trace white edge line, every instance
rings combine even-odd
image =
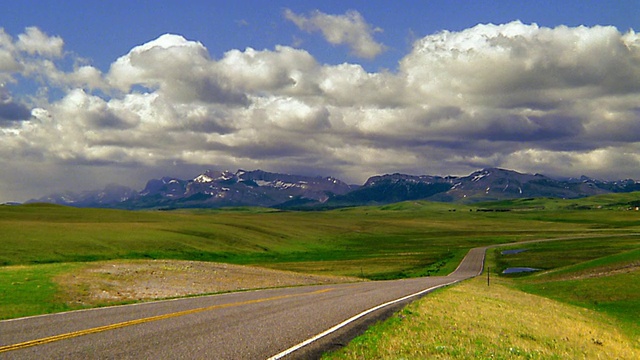
[[[315,341],[336,331],[354,321],[370,313],[385,307],[428,292],[430,291],[456,283],[466,279],[461,279],[428,288],[418,292],[380,305],[360,313],[311,338],[306,340],[267,359],[268,360],[277,360]],[[484,270],[484,262],[486,258],[486,249],[498,247],[512,245],[520,243],[531,243],[538,242],[541,240],[533,240],[529,241],[500,244],[496,244],[480,247],[484,249],[481,268],[475,276],[479,276]],[[453,273],[455,273],[460,267],[464,259],[461,262]],[[561,239],[550,239],[541,241],[548,241],[559,240]]]
[[[428,292],[446,286],[459,282],[461,280],[455,280],[450,282],[428,288],[395,300],[390,301],[364,311],[336,325],[321,333],[275,355],[266,360],[277,360],[313,342],[334,332],[356,320],[370,313],[385,307]]]

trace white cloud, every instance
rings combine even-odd
[[[296,95],[314,94],[318,92],[316,81],[320,66],[312,56],[305,51],[283,46],[276,46],[275,51],[257,51],[249,47],[244,51],[234,50],[228,51],[221,60],[214,65],[217,73],[223,74],[227,82],[244,91],[258,94],[275,92]]]
[[[124,91],[128,91],[132,85],[139,84],[150,87],[158,87],[164,82],[175,77],[184,71],[191,72],[187,69],[201,67],[209,61],[209,56],[204,46],[200,43],[186,40],[183,36],[171,34],[165,34],[156,39],[142,45],[134,47],[128,54],[117,59],[111,66],[108,76],[110,83],[114,86]]]
[[[315,11],[308,17],[294,13],[294,12],[287,8],[284,13],[285,18],[291,21],[300,29],[309,32],[320,31],[328,42],[335,45],[340,45],[345,44],[349,46],[353,54],[361,58],[372,59],[376,57],[386,50],[386,46],[375,41],[373,37],[373,33],[383,31],[379,28],[374,28],[368,24],[359,12],[352,10],[343,15],[331,15],[323,13],[319,11]]]
[[[103,79],[103,74],[96,68],[92,66],[85,65],[79,67],[75,69],[72,73],[68,74],[68,79],[66,82],[72,86],[81,87],[86,87],[89,89],[104,89],[108,88]]]
[[[235,84],[226,81],[225,77],[216,71],[206,49],[201,43],[187,40],[181,36],[169,34],[165,34],[150,42],[134,48],[126,55],[120,58],[112,65],[107,78],[110,83],[121,90],[127,92],[134,84],[145,87],[152,91],[157,90],[174,101],[182,103],[199,102],[226,103],[246,104],[247,100],[243,94],[235,89]]]
[[[64,44],[63,39],[57,36],[50,36],[35,27],[29,27],[25,29],[25,33],[18,35],[18,40],[15,46],[20,50],[32,55],[35,54],[47,57],[58,57],[62,56],[62,51]]]
[[[308,133],[312,134],[319,131],[322,131],[330,127],[330,123],[328,119],[328,110],[323,106],[311,106],[297,99],[284,97],[264,99],[264,103],[256,104],[255,108],[260,109],[259,111],[264,113],[266,117],[265,121],[271,126],[288,131],[294,132],[298,134]]]
[[[415,102],[428,107],[434,104],[458,106],[470,117],[459,124],[460,135],[469,127],[486,139],[522,141],[553,140],[557,138],[579,138],[592,128],[585,125],[602,119],[592,119],[593,115],[582,110],[595,103],[604,104],[609,97],[628,94],[636,100],[640,89],[640,62],[637,45],[639,39],[628,34],[623,36],[612,27],[576,28],[559,27],[552,29],[514,22],[506,25],[482,25],[457,33],[442,32],[417,41],[412,52],[401,61],[401,72],[405,75]],[[633,100],[629,100],[622,108],[633,108]]]
[[[388,72],[368,73],[358,64],[346,64],[336,65],[338,66],[325,66],[322,70],[318,85],[325,95],[327,101],[334,103],[342,107],[357,106],[392,107],[404,106],[409,105],[406,101],[406,83],[404,79]]]
[[[612,174],[615,173],[616,179],[637,178],[637,169],[640,165],[639,146],[631,144],[619,147],[607,147],[586,151],[555,151],[532,149],[525,149],[516,151],[507,158],[505,165],[519,168],[524,171],[535,172],[542,168],[551,173],[563,175],[569,174],[576,176],[585,175],[610,179]]]
[[[15,40],[0,30],[0,82],[31,78],[63,96],[38,100],[38,104],[29,104],[30,98],[17,99],[5,88],[0,94],[0,159],[16,167],[20,158],[32,166],[42,163],[87,168],[121,169],[134,165],[141,172],[163,175],[163,169],[175,163],[183,169],[214,167],[262,168],[268,170],[331,175],[362,183],[369,175],[397,171],[440,174],[467,173],[484,166],[502,166],[524,171],[569,175],[622,176],[639,178],[640,106],[640,37],[632,31],[624,34],[611,27],[548,28],[514,22],[502,25],[481,25],[458,32],[441,32],[418,39],[394,72],[367,72],[359,64],[321,65],[307,51],[278,45],[273,50],[229,50],[219,59],[213,59],[204,45],[177,35],[165,35],[135,48],[113,62],[107,74],[87,65],[65,72],[55,59],[43,59],[43,53],[20,51]],[[33,107],[31,120],[20,119]]]
[[[21,70],[22,66],[16,57],[17,50],[14,45],[13,40],[4,30],[5,29],[0,28],[0,83],[10,80],[12,78],[10,74]]]

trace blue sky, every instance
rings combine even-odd
[[[209,168],[218,170],[244,168],[338,177],[359,184],[372,175],[393,172],[464,175],[482,167],[502,167],[561,176],[640,177],[640,41],[635,33],[640,27],[640,1],[189,1],[4,1],[0,15],[0,180],[0,201],[21,201],[56,191],[96,189],[113,182],[141,189],[148,178],[169,175],[188,179]]]
[[[284,20],[283,11],[288,8],[297,13],[307,13],[317,10],[330,14],[343,14],[349,10],[356,10],[371,24],[384,30],[375,37],[390,47],[389,51],[376,59],[361,63],[369,69],[385,68],[394,69],[399,59],[407,53],[415,39],[441,30],[458,31],[483,23],[503,24],[516,20],[551,27],[560,25],[575,26],[612,25],[623,31],[633,28],[638,29],[640,22],[640,0],[605,1],[590,0],[542,1],[454,1],[449,0],[399,1],[190,1],[125,1],[121,0],[103,1],[70,0],[66,1],[25,0],[21,1],[7,1],[0,16],[1,26],[10,34],[20,34],[27,26],[36,26],[49,34],[61,36],[65,42],[65,48],[91,60],[98,67],[106,71],[113,60],[125,54],[134,46],[142,44],[166,33],[180,34],[188,39],[202,42],[214,57],[219,57],[228,50],[250,47],[257,49],[271,49],[276,45],[293,45],[295,37],[305,42],[302,46],[322,62],[335,63],[358,60],[349,56],[346,48],[327,44],[320,35],[300,33],[293,24]]]

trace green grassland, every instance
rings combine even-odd
[[[49,264],[21,266],[0,267],[0,319],[12,318],[65,311],[72,309],[61,297],[58,286],[53,280],[58,274],[73,271],[77,264],[69,263],[60,263],[58,264]]]
[[[375,325],[341,349],[324,355],[324,359],[530,359],[637,359],[640,354],[640,346],[627,334],[620,331],[618,322],[598,312],[520,291],[502,279],[498,279],[488,288],[485,279],[478,277],[454,286],[440,290],[412,303],[385,321]]]
[[[621,234],[615,237],[574,239],[525,244],[490,249],[487,254],[488,280],[485,275],[428,296],[411,305],[388,320],[375,326],[340,351],[325,355],[326,359],[420,359],[424,358],[443,359],[541,359],[598,358],[637,359],[640,355],[640,249],[638,237]],[[506,267],[532,267],[542,269],[538,272],[507,275],[500,274]],[[502,254],[507,249],[527,249],[517,254]]]
[[[311,212],[291,212],[252,208],[219,210],[145,211],[134,212],[98,209],[79,209],[49,205],[0,206],[0,318],[5,318],[68,310],[53,279],[59,274],[72,272],[84,262],[117,259],[176,259],[227,262],[309,273],[356,276],[371,279],[385,279],[446,274],[452,272],[470,247],[543,239],[566,239],[549,242],[526,244],[527,252],[505,257],[490,250],[490,265],[498,295],[517,297],[525,292],[572,309],[587,309],[596,315],[593,319],[612,323],[630,338],[639,333],[630,314],[637,314],[639,300],[637,261],[640,242],[640,211],[629,210],[640,197],[639,193],[576,200],[530,199],[481,204],[472,206],[416,201],[377,207],[363,207]],[[498,273],[508,266],[528,266],[542,268],[544,272],[516,277],[504,277]],[[479,300],[478,308],[491,307],[494,298]],[[591,286],[601,289],[593,294],[587,291]],[[479,284],[460,286],[471,289]]]
[[[271,210],[151,212],[136,212],[90,209],[78,209],[47,205],[0,206],[0,265],[19,265],[133,258],[163,258],[216,261],[260,265],[278,268],[298,267],[306,271],[336,273],[369,277],[395,277],[419,275],[427,267],[448,259],[440,272],[436,269],[432,273],[447,273],[470,247],[540,237],[554,237],[590,231],[594,224],[567,224],[514,216],[507,220],[504,214],[481,213],[442,204],[408,203],[385,207],[345,209],[322,212],[275,212]]]
[[[503,260],[510,255],[494,255],[503,263],[530,263],[549,270],[515,278],[512,284],[516,289],[586,308],[605,314],[617,320],[623,329],[640,343],[640,323],[637,319],[640,315],[640,245],[627,238],[623,238],[596,244],[592,241],[576,241],[570,244],[578,250],[569,256],[562,256],[566,251],[557,251],[563,243],[541,243],[531,249],[529,258]],[[522,256],[527,252],[518,254]]]

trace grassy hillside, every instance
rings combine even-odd
[[[475,204],[480,208],[522,211],[523,210],[595,210],[599,209],[620,210],[630,210],[635,211],[636,207],[640,206],[640,192],[632,192],[628,193],[612,193],[583,198],[575,199],[543,198],[531,198],[507,200]]]
[[[640,347],[636,346],[627,334],[621,332],[615,321],[594,311],[518,291],[498,280],[489,288],[483,278],[476,278],[453,287],[440,290],[413,303],[384,322],[375,325],[364,334],[350,342],[347,347],[325,355],[323,359],[547,359],[637,359],[640,354]]]
[[[530,251],[518,255],[525,258],[504,260],[508,256],[494,254],[501,263],[524,264],[549,270],[539,272],[516,278],[513,282],[514,287],[525,292],[539,295],[599,312],[617,320],[623,329],[640,343],[640,324],[637,319],[640,312],[640,242],[634,236],[625,238],[608,239],[597,242],[592,240],[571,242],[543,243],[532,246]]]
[[[46,205],[0,206],[0,265],[18,265],[130,258],[165,258],[214,261],[257,265],[310,272],[322,272],[378,278],[387,278],[442,273],[451,270],[470,247],[537,237],[554,237],[587,231],[593,224],[568,224],[507,215],[475,212],[465,208],[429,203],[405,203],[383,207],[359,208],[317,212],[275,212],[271,210],[252,209],[237,211],[134,212],[92,209],[80,209]]]
[[[379,324],[338,352],[326,355],[326,359],[391,359],[402,358],[465,359],[469,358],[526,359],[603,358],[634,359],[640,357],[640,324],[636,321],[640,310],[640,243],[636,235],[604,238],[580,239],[529,244],[489,250],[487,258],[490,274],[490,287],[483,276],[432,294],[411,305],[387,321]],[[534,267],[543,269],[539,272],[505,276],[500,273],[507,267]],[[503,254],[502,250],[527,250],[514,254]]]
[[[144,211],[135,212],[98,209],[81,209],[39,204],[0,207],[0,308],[28,308],[28,303],[49,305],[46,309],[30,310],[25,313],[57,311],[55,275],[76,270],[74,264],[88,261],[122,259],[171,259],[212,261],[251,265],[316,274],[356,276],[372,279],[383,279],[446,274],[453,270],[469,248],[485,245],[539,239],[565,238],[585,240],[579,253],[592,259],[638,248],[637,237],[629,236],[640,231],[640,212],[629,211],[627,206],[611,205],[630,202],[639,195],[622,194],[614,197],[565,201],[546,199],[537,199],[467,206],[416,201],[377,207],[364,207],[312,212],[290,212],[251,208],[222,210]],[[564,266],[572,265],[572,253],[563,255]],[[603,248],[598,244],[610,242],[615,239],[616,248]],[[585,211],[583,204],[600,204]],[[531,264],[547,269],[553,268],[544,264]],[[503,268],[509,263],[499,263]]]
[[[443,274],[453,269],[467,250],[474,246],[534,239],[579,236],[597,237],[632,231],[640,226],[640,212],[621,210],[575,210],[574,202],[543,199],[515,203],[538,204],[523,211],[492,211],[505,207],[516,208],[513,202],[469,207],[427,202],[408,202],[379,207],[364,207],[318,212],[280,212],[267,209],[241,209],[214,211],[200,210],[173,212],[134,212],[98,209],[80,209],[48,205],[0,206],[0,266],[120,259],[172,259],[218,261],[241,264],[249,264],[308,272],[358,276],[374,279]]]

